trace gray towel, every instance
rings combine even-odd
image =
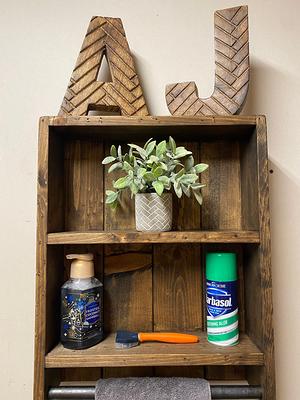
[[[198,378],[180,378],[176,377],[166,378],[149,377],[143,378],[134,378],[117,378],[101,379],[97,382],[96,387],[95,400],[210,400],[211,396],[209,383],[206,380]]]

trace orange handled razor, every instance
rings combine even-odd
[[[130,348],[138,345],[139,343],[152,341],[169,343],[178,344],[182,344],[197,343],[199,340],[198,336],[188,334],[174,333],[155,333],[157,332],[149,333],[140,333],[124,331],[117,331],[116,338],[116,348]]]

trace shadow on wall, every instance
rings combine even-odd
[[[273,66],[262,61],[254,57],[250,57],[250,82],[249,89],[244,108],[241,114],[243,115],[266,114],[267,112],[267,104],[270,105],[270,100],[275,103],[281,99],[271,98],[269,97],[274,95],[274,88],[277,84],[283,80],[283,75],[280,71],[276,70]],[[278,95],[279,97],[279,90]]]
[[[295,294],[299,292],[299,279],[295,275],[300,262],[299,248],[300,226],[299,228],[300,212],[300,208],[296,206],[299,202],[300,194],[300,186],[299,177],[293,176],[286,171],[284,167],[274,160],[270,159],[269,163],[270,169],[274,171],[270,176],[271,220],[271,233],[273,276],[274,319],[275,337],[275,351],[277,394],[279,399],[284,399],[293,386],[297,392],[297,387],[292,383],[298,381],[297,368],[293,369],[281,367],[285,365],[298,365],[300,356],[295,354],[295,349],[294,344],[299,341],[297,328],[291,329],[295,322],[295,315],[299,315],[300,309],[300,304],[296,300]],[[296,393],[290,397],[298,397]]]

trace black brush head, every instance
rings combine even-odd
[[[116,338],[115,343],[117,348],[128,348],[133,347],[138,345],[138,333],[129,331],[119,330],[116,334]]]

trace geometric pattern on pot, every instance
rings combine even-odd
[[[215,81],[213,93],[211,97],[203,99],[199,98],[197,88],[195,82],[188,82],[171,84],[167,84],[165,93],[167,105],[169,110],[172,115],[202,116],[209,115],[222,115],[239,114],[245,102],[249,86],[250,72],[249,49],[248,14],[248,6],[237,7],[215,11],[214,20],[215,35],[214,39],[215,49]]]
[[[148,111],[130,50],[122,23],[121,19],[117,18],[102,17],[98,16],[91,19],[87,32],[85,37],[65,95],[58,115],[71,115],[80,116],[87,115],[89,110],[108,111],[120,111],[121,114],[126,116],[139,115],[148,115]],[[107,82],[97,81],[98,72],[104,56],[106,56],[110,71],[112,82]]]
[[[137,231],[167,231],[171,230],[172,226],[172,193],[164,193],[160,196],[155,193],[140,193],[135,195],[135,205],[136,227]]]

